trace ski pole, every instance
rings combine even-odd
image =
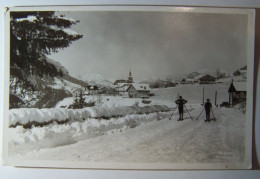
[[[170,120],[174,113],[177,107],[177,104],[173,111],[169,119]]]
[[[204,108],[196,119],[197,120],[201,115],[203,112],[204,110]]]
[[[212,108],[211,110],[213,117],[213,119],[216,120],[216,119],[214,115]]]
[[[184,106],[188,113],[191,119],[193,119],[193,118],[190,114],[188,109],[187,108],[185,104]]]

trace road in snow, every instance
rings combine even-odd
[[[203,163],[212,162],[235,162],[242,161],[244,156],[244,123],[245,117],[238,109],[214,108],[215,116],[219,117],[216,122],[204,123],[204,115],[198,120],[185,119],[184,121],[177,121],[177,115],[171,120],[164,118],[160,120],[155,120],[146,124],[124,130],[123,132],[109,133],[93,138],[88,139],[69,145],[52,148],[48,148],[31,151],[24,155],[15,155],[16,158],[28,159],[59,160],[77,161],[114,162],[155,162],[186,163],[199,162]],[[190,112],[193,116],[197,116],[201,109],[197,109]]]

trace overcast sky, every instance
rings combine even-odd
[[[130,67],[133,74],[134,80],[139,81],[150,77],[159,78],[163,78],[170,76],[176,79],[181,75],[200,70],[207,69],[214,70],[218,69],[232,72],[246,64],[247,34],[247,15],[218,14],[200,13],[160,12],[61,12],[67,17],[71,17],[81,22],[71,28],[84,36],[82,39],[72,43],[70,47],[64,49],[55,54],[50,56],[54,60],[58,61],[68,69],[70,74],[74,76],[90,74],[100,74],[108,79],[121,79],[127,78]]]

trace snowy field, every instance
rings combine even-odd
[[[24,109],[10,110],[10,124],[25,123],[36,121],[47,121],[54,119],[58,120],[43,126],[34,126],[26,129],[19,125],[9,128],[9,156],[17,159],[50,160],[84,161],[107,162],[149,162],[184,163],[219,163],[242,162],[244,158],[245,143],[245,115],[239,107],[231,108],[213,108],[214,114],[218,121],[208,123],[204,123],[205,113],[198,120],[194,120],[204,108],[201,106],[202,100],[202,85],[183,85],[178,87],[159,89],[153,90],[154,96],[148,99],[152,101],[150,105],[142,104],[141,99],[125,98],[118,96],[103,96],[99,106],[77,110],[58,108],[61,106],[68,105],[72,102],[70,98],[65,99],[57,104],[56,108],[44,111],[50,115],[46,115],[43,111]],[[213,104],[216,89],[218,93],[218,105],[223,101],[228,101],[228,95],[227,91],[229,86],[224,84],[204,85],[205,98],[210,98]],[[177,121],[178,117],[177,110],[175,111],[171,120],[168,119],[173,113],[169,109],[175,108],[174,102],[178,94],[183,96],[188,102],[186,106],[191,116],[195,117],[193,120],[189,118],[189,114],[185,110],[184,121]],[[59,123],[59,119],[71,119],[64,123]]]

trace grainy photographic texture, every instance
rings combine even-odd
[[[251,167],[251,148],[253,80],[254,11],[245,9],[198,8],[180,7],[141,6],[83,6],[79,7],[43,7],[11,8],[6,14],[6,83],[6,91],[4,139],[4,164],[16,166],[88,168],[138,169],[246,169]]]

